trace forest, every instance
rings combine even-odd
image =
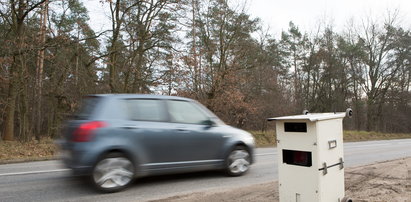
[[[101,0],[108,15],[106,30],[92,30],[90,14],[84,4],[85,0],[0,0],[0,131],[1,139],[25,141],[46,137],[59,138],[61,126],[79,106],[83,97],[89,94],[114,93],[144,93],[183,96],[198,100],[214,112],[226,123],[247,130],[268,130],[266,118],[284,115],[301,114],[304,109],[314,112],[344,112],[349,106],[354,112],[353,117],[345,120],[345,129],[399,133],[411,133],[411,30],[400,23],[400,11],[388,11],[377,18],[347,19],[347,26],[338,31],[332,23],[320,23],[309,32],[301,31],[298,25],[291,22],[280,35],[275,35],[258,19],[246,12],[246,5],[234,5],[226,0]]]

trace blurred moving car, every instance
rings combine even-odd
[[[240,176],[247,172],[253,162],[254,139],[248,132],[226,125],[215,115],[204,106],[193,100],[186,98],[170,96],[130,94],[112,94],[110,95],[92,95],[85,98],[83,105],[73,119],[67,122],[63,130],[63,138],[61,142],[62,156],[65,165],[73,170],[75,174],[86,175],[90,177],[93,184],[100,190],[106,192],[120,191],[126,187],[137,177],[152,175],[220,169],[225,171],[229,176]]]

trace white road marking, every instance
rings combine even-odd
[[[20,175],[37,174],[46,173],[59,172],[68,171],[71,169],[57,169],[55,170],[36,171],[22,172],[8,173],[0,174],[0,176],[9,176]]]

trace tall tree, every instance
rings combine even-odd
[[[112,27],[111,34],[107,51],[109,56],[107,64],[109,71],[109,85],[112,92],[149,92],[149,85],[153,84],[152,74],[153,70],[152,68],[158,60],[164,61],[167,55],[170,55],[174,38],[172,31],[175,27],[175,23],[174,15],[179,5],[178,0],[172,1],[157,0],[145,1],[134,1],[119,0],[115,1],[108,1],[110,7]]]
[[[47,0],[31,0],[33,1],[25,0],[11,0],[7,2],[0,2],[8,7],[3,8],[1,15],[8,24],[8,29],[9,29],[11,38],[14,38],[11,43],[13,48],[11,53],[12,57],[12,61],[9,68],[9,82],[7,98],[6,115],[3,130],[3,140],[13,140],[14,138],[15,115],[17,98],[19,94],[25,93],[24,82],[27,71],[26,61],[24,57],[29,46],[26,42],[25,30],[27,17],[36,9]],[[23,127],[26,120],[25,114],[27,113],[27,105],[23,103],[25,107],[23,110],[23,120],[20,120]],[[23,133],[27,132],[27,130],[23,128]],[[25,102],[24,97],[22,102]]]
[[[41,130],[42,110],[41,112],[42,104],[42,98],[43,78],[43,74],[45,54],[45,51],[42,47],[38,52],[36,67],[35,96],[36,97],[37,97],[35,105],[35,111],[34,109],[36,116],[35,127],[36,139],[40,140]],[[47,21],[48,17],[48,7],[49,2],[50,1],[46,0],[42,5],[40,17],[41,22],[40,23],[40,27],[39,40],[40,44],[44,45],[46,41]]]
[[[105,55],[99,52],[100,45],[94,32],[87,23],[89,19],[86,8],[79,0],[71,0],[67,1],[56,1],[51,7],[56,9],[51,10],[50,15],[50,22],[51,26],[50,33],[47,40],[47,58],[44,70],[45,78],[47,78],[44,83],[44,104],[53,107],[47,110],[43,108],[42,111],[45,116],[42,120],[42,124],[47,126],[42,128],[41,133],[53,136],[57,134],[60,124],[64,117],[64,114],[72,112],[78,104],[83,95],[92,93],[105,92],[97,87],[102,82],[98,75],[101,70],[98,67],[95,62]]]
[[[351,28],[355,26],[351,23],[350,29],[347,30],[338,37],[337,47],[338,47],[340,57],[344,60],[347,67],[346,76],[349,82],[347,88],[351,95],[351,100],[348,100],[348,104],[350,104],[353,109],[354,116],[353,114],[354,129],[359,130],[365,130],[365,103],[364,92],[362,88],[362,84],[364,83],[365,74],[363,66],[363,62],[366,55],[364,48],[363,40],[360,40],[357,34],[354,29]]]
[[[364,60],[363,70],[365,73],[365,78],[362,84],[363,89],[367,96],[367,130],[378,130],[377,126],[380,124],[378,117],[382,117],[382,109],[386,94],[392,84],[392,80],[394,79],[399,68],[391,65],[389,55],[392,51],[391,44],[392,44],[395,32],[394,31],[395,17],[393,18],[388,18],[382,27],[378,23],[374,22],[370,19],[364,22],[362,28],[362,32],[359,33],[364,46],[364,50],[367,56]]]
[[[289,23],[289,28],[287,32],[282,32],[280,45],[283,52],[286,53],[284,62],[287,64],[284,64],[292,68],[292,79],[293,87],[292,85],[293,95],[293,101],[297,107],[295,111],[302,111],[303,108],[305,108],[304,103],[302,99],[302,68],[306,65],[307,59],[307,53],[305,48],[307,45],[307,36],[302,34],[299,30],[297,26],[292,22]]]
[[[247,95],[244,94],[242,86],[245,81],[246,68],[254,68],[247,63],[248,51],[250,46],[256,46],[250,34],[257,30],[258,20],[252,18],[240,9],[236,10],[230,7],[227,1],[221,0],[211,0],[200,2],[190,2],[194,11],[194,17],[191,16],[188,24],[191,26],[188,30],[187,38],[190,41],[187,49],[189,54],[184,57],[184,62],[189,70],[191,77],[189,84],[189,94],[203,102],[223,117],[230,123],[240,126],[244,125],[245,118],[252,110],[252,102]]]

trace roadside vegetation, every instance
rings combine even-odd
[[[267,131],[249,131],[254,137],[255,138],[255,142],[257,147],[266,147],[275,146],[276,144],[276,135],[274,130],[269,130]]]
[[[361,141],[380,140],[400,139],[402,139],[411,138],[411,134],[409,133],[386,133],[376,132],[370,131],[372,132],[362,131],[344,131],[344,142],[356,142]]]
[[[44,138],[39,141],[35,140],[25,142],[15,141],[6,141],[0,142],[0,164],[7,163],[22,162],[53,159],[57,158],[58,152],[58,146],[55,144],[53,139],[48,138]],[[376,140],[402,139],[411,138],[411,133],[381,133],[377,132],[355,131],[344,131],[344,142],[350,142]],[[256,143],[257,147],[270,147],[276,145],[276,136],[274,130],[270,130],[268,131],[250,131],[255,138]]]
[[[53,159],[57,153],[57,146],[55,145],[53,140],[48,138],[44,138],[39,141],[35,140],[25,142],[15,141],[6,141],[0,142],[0,164],[5,163],[23,162],[41,160],[46,160]]]

